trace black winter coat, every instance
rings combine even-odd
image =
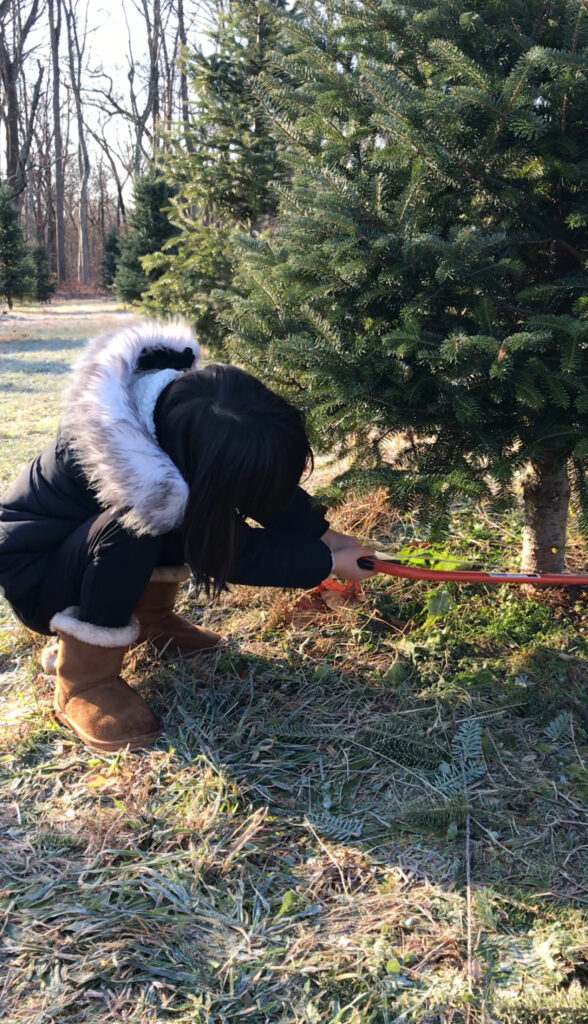
[[[99,514],[102,509],[90,488],[72,452],[58,434],[57,442],[47,446],[41,454],[25,467],[17,479],[0,498],[0,583],[7,599],[25,623],[35,617],[37,590],[45,574],[45,568],[51,551],[81,523]]]
[[[198,347],[188,330],[181,324],[142,323],[91,341],[74,367],[56,442],[47,446],[21,473],[15,482],[0,496],[0,587],[23,623],[35,620],[37,596],[50,554],[76,527],[107,509],[118,515],[131,533],[163,535],[181,526],[189,488],[174,464],[157,444],[153,417],[157,398],[165,386],[198,357]],[[314,586],[331,571],[331,552],[318,538],[329,527],[322,510],[301,488],[278,522],[263,530],[244,528],[243,557],[232,581],[260,585]]]

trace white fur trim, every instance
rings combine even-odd
[[[181,370],[168,369],[164,370],[138,373],[131,385],[131,394],[138,413],[139,418],[143,425],[155,439],[156,429],[154,417],[155,407],[160,394],[168,384],[182,374]]]
[[[90,645],[108,648],[125,647],[137,640],[140,630],[140,624],[136,617],[132,616],[128,625],[123,627],[103,627],[79,620],[79,608],[71,606],[53,616],[50,622],[50,628],[53,632],[64,633]]]
[[[190,578],[191,571],[188,565],[181,566],[156,567],[153,571],[149,582],[183,582]]]
[[[43,671],[48,675],[55,675],[57,670],[57,663],[59,648],[59,641],[55,638],[42,649],[40,660]]]
[[[137,534],[160,534],[168,532],[181,524],[188,495],[188,486],[174,463],[155,441],[133,399],[132,386],[142,351],[166,348],[181,353],[188,347],[198,358],[199,348],[187,323],[176,320],[169,323],[145,321],[99,336],[90,342],[74,366],[70,384],[66,392],[61,426],[62,434],[74,452],[100,504],[114,512],[126,510],[121,517],[122,524]]]

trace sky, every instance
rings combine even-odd
[[[89,65],[95,68],[99,66],[112,77],[115,91],[120,90],[128,106],[129,37],[135,63],[142,64],[146,63],[147,47],[147,35],[144,18],[132,0],[122,2],[93,4],[92,0],[79,0],[80,5],[88,4],[88,23],[92,33],[89,55]],[[198,10],[198,4],[186,1],[185,10],[188,43],[194,46],[203,45],[206,49],[206,36],[194,24],[190,25],[190,11]],[[113,147],[122,145],[129,130],[122,118],[112,118],[107,138],[112,139]]]
[[[128,32],[125,20],[125,13],[131,33],[133,50],[136,57],[144,56],[146,49],[146,36],[144,20],[137,10],[132,0],[119,0],[118,3],[93,5],[92,0],[88,0],[90,13],[89,24],[94,28],[92,47],[92,52],[96,61],[103,62],[105,69],[113,69],[118,65],[126,75],[128,63]],[[206,45],[206,39],[202,32],[190,26],[190,4],[186,3],[186,22],[189,43],[196,45]]]
[[[90,4],[89,25],[93,28],[92,35],[91,54],[93,59],[92,63],[101,63],[105,70],[112,73],[119,67],[125,75],[128,65],[128,32],[124,14],[125,9],[130,31],[133,49],[136,57],[142,57],[146,50],[146,35],[144,21],[139,15],[132,2],[127,1],[124,8],[120,0],[118,3],[95,5]]]

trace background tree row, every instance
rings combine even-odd
[[[132,182],[151,170],[153,161],[166,149],[170,127],[188,121],[187,81],[182,59],[190,34],[194,45],[204,24],[212,17],[211,7],[188,0],[126,0],[117,10],[117,18],[128,26],[125,66],[113,72],[105,62],[107,57],[94,43],[100,12],[85,0],[0,0],[0,180],[7,186],[18,209],[26,243],[46,248],[55,279],[62,284],[95,285],[99,279],[105,239],[113,232],[125,231],[126,207],[132,199]]]

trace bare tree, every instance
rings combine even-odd
[[[159,79],[159,59],[162,40],[161,0],[153,0],[152,13],[149,7],[149,0],[140,0],[147,30],[149,56],[148,101],[152,115],[154,147],[157,147],[158,143],[160,111]]]
[[[87,7],[85,12],[83,25],[81,31],[78,22],[76,0],[67,0],[64,8],[67,27],[70,81],[74,98],[78,139],[78,161],[79,181],[78,204],[78,282],[86,284],[89,280],[90,271],[88,233],[88,184],[91,168],[87,144],[82,95],[82,78],[84,67],[86,45],[88,36],[87,27]]]
[[[104,156],[109,163],[117,194],[117,217],[116,215],[117,228],[120,227],[121,221],[126,220],[126,210],[124,198],[124,189],[130,177],[130,172],[127,168],[123,177],[120,172],[118,165],[119,163],[124,169],[128,163],[124,156],[117,153],[118,159],[118,164],[115,157],[113,144],[106,139],[104,125],[101,125],[99,131],[87,126],[88,133],[96,143]]]
[[[186,69],[186,58],[187,40],[185,20],[184,4],[183,0],[176,0],[177,4],[178,35],[179,45],[179,52],[178,56],[180,76],[181,117],[184,126],[188,127],[189,117],[188,81]]]
[[[26,216],[27,240],[45,244],[51,252],[55,252],[54,222],[53,157],[53,127],[50,115],[50,106],[49,83],[46,81],[39,103],[27,165],[24,209]],[[26,99],[22,106],[26,116]]]
[[[101,69],[92,76],[106,82],[93,91],[103,110],[105,100],[110,113],[124,118],[132,128],[134,137],[132,168],[133,177],[139,176],[144,162],[151,155],[145,145],[145,140],[153,146],[158,130],[160,103],[159,91],[161,42],[162,38],[161,0],[135,0],[134,7],[141,15],[146,28],[148,61],[143,69],[135,56],[132,34],[123,1],[122,9],[127,25],[128,49],[128,69],[127,74],[128,98],[121,96],[111,76]],[[147,127],[151,121],[152,128]]]
[[[161,57],[163,85],[161,89],[160,112],[160,122],[164,128],[172,124],[174,120],[175,111],[176,85],[178,66],[179,36],[177,31],[174,38],[169,39],[164,31],[161,42]],[[163,142],[160,138],[159,145]]]
[[[195,10],[206,6],[201,2],[187,6],[186,0],[122,0],[122,11],[127,24],[128,50],[127,88],[124,92],[116,81],[102,68],[91,75],[97,86],[88,92],[94,97],[90,103],[127,122],[133,134],[133,154],[130,170],[133,177],[138,177],[146,163],[165,141],[166,129],[179,120],[187,125],[189,117],[188,81],[184,58],[188,43],[188,30],[195,22]],[[139,15],[145,28],[146,60],[137,59],[136,31],[132,31],[129,19],[131,8]]]
[[[164,84],[160,89],[163,109],[160,113],[160,121],[164,128],[177,127],[179,122],[185,132],[188,125],[190,116],[187,64],[188,47],[185,8],[184,0],[170,0],[162,14],[163,26],[161,45],[161,76]],[[190,149],[191,137],[186,132],[186,143]]]
[[[166,147],[170,128],[189,124],[190,110],[185,56],[193,33],[202,31],[210,11],[227,0],[120,0],[128,31],[127,70],[120,73],[89,69],[90,24],[95,8],[86,0],[0,0],[0,131],[7,155],[2,167],[21,206],[28,238],[45,242],[53,258],[60,284],[73,272],[74,259],[66,255],[78,247],[78,281],[86,283],[98,265],[104,229],[124,221],[127,180],[141,174],[158,150]],[[100,171],[93,174],[90,166],[102,160]]]
[[[59,47],[62,21],[62,5],[61,0],[48,0],[49,24],[52,74],[52,99],[54,134],[55,178],[55,242],[57,278],[60,283],[66,279],[66,260],[64,210],[64,163],[62,137],[60,95]]]
[[[26,118],[23,123],[18,83],[27,55],[26,44],[31,32],[42,11],[42,0],[33,0],[25,17],[21,0],[0,0],[0,76],[5,98],[2,113],[6,134],[6,179],[16,197],[22,193],[26,182],[26,169],[40,94],[44,69],[39,62],[38,72]]]

